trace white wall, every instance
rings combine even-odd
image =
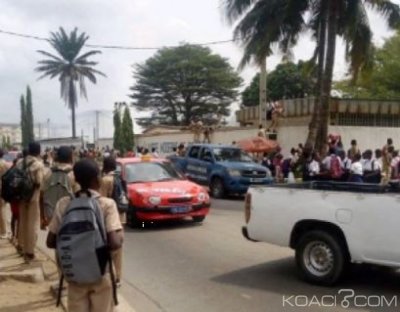
[[[381,148],[386,142],[387,138],[391,137],[394,141],[395,146],[400,147],[400,128],[366,127],[329,126],[329,133],[337,133],[341,135],[344,146],[346,149],[350,147],[350,140],[356,139],[361,150]],[[139,135],[135,138],[136,146],[142,146],[150,149],[154,147],[162,154],[167,154],[171,153],[172,149],[181,143],[187,144],[193,141],[193,133],[186,131],[182,131],[179,133],[167,133],[156,135]],[[282,149],[283,154],[287,155],[292,147],[297,147],[299,143],[304,143],[307,137],[308,131],[308,126],[285,126],[280,128],[278,136],[278,141]],[[220,144],[230,144],[234,141],[239,141],[242,139],[257,136],[257,128],[235,128],[231,130],[217,130],[214,134],[212,139],[213,143]],[[108,146],[112,147],[112,139],[99,139],[100,147]]]

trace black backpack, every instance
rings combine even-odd
[[[115,173],[114,175],[114,179],[112,195],[112,200],[113,198],[117,205],[117,207],[120,213],[126,212],[128,210],[129,202],[127,198],[124,186],[121,177],[119,173]]]
[[[6,202],[19,201],[29,201],[32,197],[36,188],[36,186],[30,174],[28,168],[35,162],[33,161],[27,164],[25,159],[22,164],[22,168],[15,166],[9,169],[2,177],[2,183],[1,196]]]

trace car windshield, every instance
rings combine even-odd
[[[3,160],[7,162],[13,162],[14,160],[17,156],[17,154],[14,154],[8,153],[3,156]]]
[[[237,148],[214,148],[213,150],[216,161],[240,162],[253,162],[251,156],[241,150]]]
[[[168,163],[144,162],[139,163],[130,163],[125,166],[125,178],[127,183],[153,182],[183,179],[181,175]]]

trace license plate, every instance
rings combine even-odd
[[[262,183],[263,181],[263,179],[261,178],[250,178],[250,182],[253,183]]]
[[[182,213],[186,213],[190,211],[190,207],[172,207],[171,209],[171,213],[176,214]]]

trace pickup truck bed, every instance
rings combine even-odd
[[[327,182],[323,181],[280,186],[276,185],[261,187],[251,187],[246,198],[246,225],[243,229],[244,234],[249,240],[266,242],[295,249],[297,264],[306,280],[315,283],[329,285],[335,283],[342,274],[347,262],[366,263],[400,267],[400,250],[397,246],[400,235],[400,196],[397,185],[383,186],[379,185]]]

